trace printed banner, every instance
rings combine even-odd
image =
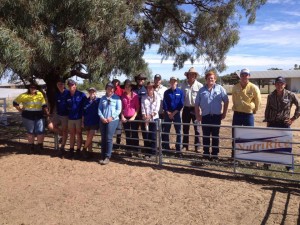
[[[292,131],[288,130],[265,130],[261,129],[241,128],[235,128],[234,136],[235,140],[235,155],[236,159],[247,160],[251,160],[265,162],[285,164],[293,164],[292,145]],[[277,154],[282,153],[284,154]]]

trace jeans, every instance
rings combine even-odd
[[[127,148],[137,148],[139,145],[138,128],[139,122],[133,121],[128,121],[125,123],[123,123],[124,131],[125,129],[126,141],[126,145],[129,147]],[[130,117],[128,118],[124,117],[128,120]],[[136,150],[138,149],[134,149]]]
[[[166,112],[165,115],[164,122],[166,122],[163,127],[163,132],[165,133],[167,133],[162,135],[162,139],[163,143],[162,145],[163,149],[170,150],[169,139],[169,135],[171,127],[171,122],[177,123],[181,123],[181,119],[180,112],[176,113],[178,114],[175,114],[174,118],[171,120],[167,114]],[[174,124],[175,129],[176,133],[176,151],[181,151],[181,124]]]
[[[193,125],[196,119],[195,112],[195,108],[193,107],[185,107],[183,108],[182,117],[182,122],[185,123],[189,123],[192,121]],[[184,133],[183,140],[183,147],[184,147],[188,148],[189,140],[189,135],[190,125],[183,125],[183,135]],[[194,130],[195,134],[194,140],[195,148],[200,142],[199,134],[200,135],[198,131],[197,130],[197,126],[194,126]]]
[[[145,134],[146,139],[145,140],[145,147],[147,147],[147,152],[154,155],[156,154],[157,142],[157,129],[156,122],[159,120],[155,118],[153,122],[149,122],[149,129]]]
[[[213,155],[217,156],[219,152],[219,135],[220,127],[213,127],[207,126],[202,126],[203,136],[203,148],[204,154],[210,154],[209,151],[210,145],[211,145],[212,149],[212,155]],[[205,124],[220,125],[221,123],[221,119],[222,115],[218,115],[214,114],[215,115],[207,115],[202,117],[202,123],[203,125]],[[210,136],[214,136],[212,138],[212,146],[211,144],[210,141]]]
[[[254,126],[254,115],[251,113],[234,112],[232,124],[232,126],[236,125],[237,126]],[[234,157],[234,142],[232,142],[232,157]],[[234,127],[232,130],[232,135],[233,139],[235,137],[234,132]]]
[[[111,157],[113,145],[113,135],[114,135],[119,122],[119,119],[115,120],[114,120],[109,123],[104,123],[100,122],[101,141],[101,155],[102,159],[109,158]]]

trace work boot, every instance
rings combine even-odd
[[[74,155],[74,150],[72,147],[69,151],[68,156],[67,154],[66,158],[71,159],[73,159]]]

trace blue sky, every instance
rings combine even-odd
[[[294,68],[294,64],[300,64],[300,0],[269,0],[266,4],[257,11],[256,20],[254,24],[250,25],[246,24],[244,19],[240,24],[240,39],[238,44],[230,50],[227,56],[226,63],[228,67],[226,71],[222,72],[221,75],[228,74],[244,68],[249,68],[250,70],[261,71],[274,67],[286,70]],[[157,48],[154,46],[147,51],[144,57],[154,75],[158,73],[162,75],[163,79],[167,79],[171,76],[175,76],[181,79],[184,79],[184,73],[193,65],[186,63],[183,69],[174,71],[172,69],[172,60],[165,61],[161,64],[161,56],[156,54]],[[201,75],[204,71],[204,65],[196,62],[194,66]]]

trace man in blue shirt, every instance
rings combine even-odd
[[[67,98],[68,94],[69,96],[69,92],[70,91],[65,88],[65,80],[61,78],[60,77],[57,81],[56,86],[57,84],[57,90],[55,94],[55,112],[51,117],[50,121],[48,125],[48,129],[58,134],[62,137],[61,142],[61,146],[59,149],[59,156],[63,156],[65,150],[64,150],[68,135],[68,119]]]
[[[70,147],[69,158],[73,158],[74,157],[74,153],[75,137],[76,135],[77,144],[77,148],[75,158],[80,158],[80,154],[82,142],[82,124],[83,108],[84,104],[87,100],[87,99],[86,95],[82,92],[77,90],[76,82],[74,80],[70,79],[67,82],[68,87],[70,92],[68,96],[67,97],[68,119],[68,126],[70,137]]]
[[[227,111],[229,102],[228,97],[225,90],[222,86],[215,83],[217,78],[214,72],[210,71],[205,75],[206,84],[199,90],[196,98],[195,105],[195,112],[197,121],[202,122],[202,125],[208,124],[219,125],[221,124],[221,120],[225,118]],[[204,159],[210,159],[210,154],[209,150],[210,146],[210,135],[212,135],[212,156],[214,159],[218,159],[219,147],[219,133],[220,127],[202,126],[203,136],[203,143]],[[223,103],[223,113],[222,110],[222,101]]]
[[[162,145],[163,149],[168,150],[170,150],[169,139],[169,135],[172,121],[174,125],[176,133],[176,151],[179,152],[181,151],[181,124],[177,124],[177,123],[181,123],[181,118],[180,111],[182,110],[184,101],[184,95],[181,89],[177,88],[177,85],[178,81],[176,77],[171,77],[170,80],[170,86],[171,88],[165,91],[163,101],[164,119],[165,124],[163,125],[163,129],[164,135],[163,133],[162,138],[163,143]]]
[[[136,84],[133,88],[132,91],[136,93],[138,95],[139,99],[140,108],[137,117],[136,115],[136,120],[144,120],[142,119],[141,108],[141,101],[143,97],[147,95],[147,90],[144,85],[145,80],[147,79],[144,74],[141,73],[136,76],[135,77]],[[141,122],[140,124],[142,133],[143,140],[147,140],[146,134],[147,136],[147,133],[145,129],[145,123]],[[144,145],[146,148],[145,141],[144,141]]]

